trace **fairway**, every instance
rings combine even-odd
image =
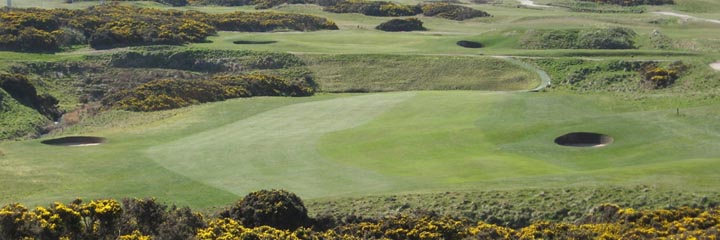
[[[717,121],[717,104],[683,109],[681,116],[676,116],[674,108],[664,107],[658,102],[650,111],[609,96],[595,95],[520,93],[469,91],[425,91],[357,95],[329,94],[304,98],[258,98],[226,101],[167,112],[158,120],[139,120],[153,117],[155,113],[120,115],[126,125],[98,127],[82,134],[107,137],[107,143],[99,146],[75,147],[44,146],[39,141],[5,142],[1,144],[3,185],[21,186],[29,191],[2,191],[3,202],[43,203],[56,200],[68,200],[78,196],[89,197],[111,196],[134,197],[152,196],[198,207],[219,206],[256,189],[280,188],[295,192],[307,199],[345,196],[446,191],[468,191],[610,185],[625,186],[646,185],[669,189],[716,191],[718,179],[716,172],[720,147],[720,127],[712,123]],[[600,132],[615,137],[615,142],[603,148],[578,148],[559,146],[552,142],[555,137],[577,131]]]

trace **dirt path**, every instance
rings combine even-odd
[[[720,61],[714,63],[711,63],[709,66],[715,70],[720,71]]]
[[[531,7],[539,7],[544,8],[551,7],[547,5],[535,4],[533,0],[517,0],[519,1],[521,5],[523,5]]]
[[[653,12],[656,14],[670,16],[678,17],[683,19],[684,20],[688,20],[690,19],[704,21],[720,24],[720,20],[708,19],[704,18],[700,18],[688,15],[670,12],[664,12],[661,11],[657,12]]]

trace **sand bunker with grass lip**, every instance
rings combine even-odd
[[[234,44],[270,44],[277,43],[277,41],[267,40],[269,41],[257,41],[243,40],[239,40],[237,41],[233,41]]]
[[[574,147],[600,147],[608,145],[613,143],[614,139],[610,136],[598,133],[584,132],[573,132],[561,136],[556,138],[554,141],[558,145]]]
[[[455,43],[458,44],[456,45],[466,48],[480,48],[484,47],[482,43],[473,41],[462,40]]]
[[[545,5],[537,4],[532,0],[519,0],[520,4],[523,5],[531,7],[539,7],[544,8],[549,7],[551,6]]]
[[[93,146],[102,144],[106,142],[106,139],[102,137],[86,136],[68,136],[70,137],[65,137],[47,140],[42,141],[41,143],[49,145],[60,146]]]
[[[713,63],[709,65],[709,66],[715,70],[720,71],[720,61]]]

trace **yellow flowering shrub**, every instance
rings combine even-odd
[[[140,231],[136,230],[131,233],[132,234],[125,235],[121,235],[119,238],[119,240],[152,240],[151,236],[143,235]]]

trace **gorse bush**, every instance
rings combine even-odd
[[[56,202],[47,207],[37,207],[32,210],[20,204],[10,204],[0,208],[0,238],[5,239],[102,239],[124,239],[147,239],[151,236],[155,239],[188,239],[193,237],[199,229],[208,226],[200,214],[192,213],[189,208],[170,207],[158,203],[153,199],[124,199],[122,204],[115,200],[109,199],[105,200],[94,200],[84,204],[80,199],[67,204]]]
[[[338,29],[334,23],[324,18],[298,14],[290,14],[266,12],[251,13],[243,12],[212,14],[190,11],[164,10],[107,4],[81,10],[55,9],[50,10],[32,9],[15,9],[11,11],[0,12],[0,50],[27,51],[55,51],[73,44],[88,44],[92,47],[98,49],[126,46],[165,44],[177,45],[186,43],[206,41],[206,37],[215,34],[217,30],[228,31],[270,31],[278,29],[304,31],[311,31],[323,29]]]
[[[328,6],[324,8],[325,11],[337,13],[359,13],[370,16],[387,16],[391,17],[404,16],[413,16],[421,13],[426,16],[443,18],[460,21],[472,18],[481,17],[487,17],[492,16],[486,12],[463,6],[443,2],[414,5],[405,5],[391,2],[377,1],[350,0],[352,1],[341,1],[333,5]]]
[[[535,221],[522,227],[514,228],[438,215],[426,212],[422,213],[393,215],[372,219],[365,219],[347,216],[345,221],[337,221],[326,229],[319,229],[308,216],[301,200],[293,194],[282,190],[263,190],[249,194],[233,206],[224,210],[216,217],[205,217],[186,208],[169,207],[158,202],[154,199],[126,199],[121,202],[113,200],[95,200],[85,203],[79,200],[66,204],[56,202],[49,206],[30,209],[20,204],[9,204],[0,208],[0,238],[5,239],[198,239],[206,240],[225,239],[404,239],[412,240],[449,239],[652,239],[715,239],[720,233],[720,208],[701,209],[685,207],[673,209],[649,210],[638,210],[610,204],[602,204],[590,210],[579,220],[573,223],[567,222]]]
[[[636,48],[634,38],[638,35],[632,30],[627,28],[617,27],[602,29],[566,30],[528,30],[521,39],[522,47],[530,49],[629,49]]]
[[[393,19],[383,23],[377,26],[376,29],[384,31],[394,32],[403,31],[423,31],[427,29],[423,27],[423,22],[416,18],[409,18],[407,19]]]
[[[259,96],[308,96],[314,93],[313,87],[306,86],[304,82],[292,83],[282,78],[276,76],[260,74],[248,74],[244,75],[218,75],[209,79],[195,80],[161,79],[148,82],[130,90],[124,90],[108,96],[102,100],[103,105],[131,111],[152,111],[172,109],[188,106],[193,104],[220,101],[233,98]]]
[[[446,3],[438,2],[440,3],[433,3],[421,5],[423,15],[428,16],[435,16],[448,19],[460,21],[473,18],[480,17],[487,17],[492,16],[486,12],[463,6]]]
[[[324,8],[325,11],[337,13],[359,13],[370,16],[411,16],[416,15],[422,12],[419,6],[404,5],[391,2],[379,1],[356,1],[343,1],[331,6]]]
[[[307,214],[307,210],[299,197],[292,193],[282,190],[260,190],[262,191],[252,192],[239,201],[233,206],[221,212],[219,216],[223,218],[228,218],[241,221],[243,226],[252,227],[268,226],[279,229],[288,230],[294,230],[300,227],[305,227],[310,225],[310,219]]]
[[[579,1],[592,2],[608,4],[612,4],[624,6],[650,5],[655,5],[674,4],[674,0],[577,0]]]
[[[666,67],[659,66],[655,63],[647,64],[639,70],[640,74],[643,78],[643,82],[650,88],[658,89],[667,87],[673,84],[678,79],[680,74],[688,68],[681,62],[676,62]]]
[[[259,69],[281,69],[305,66],[302,60],[296,56],[288,53],[245,51],[215,50],[175,49],[168,50],[146,51],[144,50],[120,52],[111,55],[109,61],[109,65],[113,67],[128,68],[160,68],[184,70],[202,72],[236,72]]]

